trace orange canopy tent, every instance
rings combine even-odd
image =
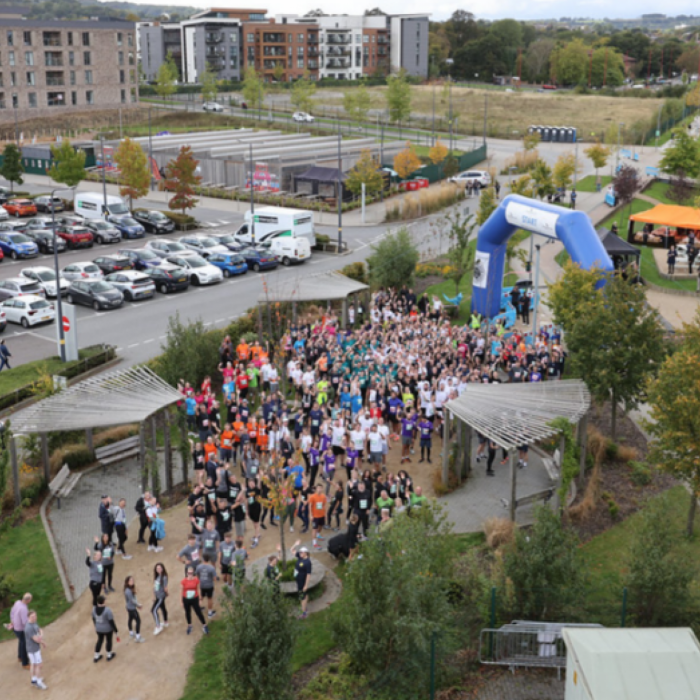
[[[630,221],[634,221],[678,228],[700,230],[700,210],[690,207],[674,205],[666,205],[660,204],[651,209],[630,216]]]

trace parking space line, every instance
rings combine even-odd
[[[153,338],[143,341],[143,344],[146,344],[154,342],[155,340],[156,339]]]

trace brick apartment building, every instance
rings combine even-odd
[[[138,83],[135,23],[119,21],[46,21],[3,18],[0,22],[0,123],[37,117],[50,117],[70,111],[80,111],[88,109],[106,109],[132,105],[138,102]]]

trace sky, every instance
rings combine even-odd
[[[327,13],[354,14],[377,6],[389,14],[431,12],[432,20],[445,20],[456,10],[464,9],[470,11],[479,19],[492,19],[513,18],[525,20],[558,18],[564,16],[570,17],[615,18],[634,18],[646,13],[662,12],[668,16],[683,15],[700,15],[700,4],[695,0],[669,0],[662,4],[655,0],[618,0],[612,4],[609,0],[570,0],[566,2],[559,0],[500,0],[496,3],[492,0],[473,0],[467,5],[457,0],[438,0],[434,2],[423,0],[366,0],[361,4],[347,0],[272,0],[257,2],[233,3],[228,0],[218,5],[224,7],[256,7],[267,8],[269,14],[294,13],[303,14],[310,10],[320,8]],[[216,6],[216,0],[211,0],[211,4],[196,1],[174,0],[171,4],[203,7]]]

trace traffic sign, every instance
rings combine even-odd
[[[66,332],[70,331],[70,322],[67,316],[63,316],[62,319],[63,331]]]

